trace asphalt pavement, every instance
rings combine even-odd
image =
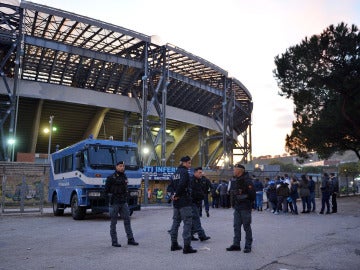
[[[232,243],[233,233],[232,221],[233,217],[233,209],[210,209],[210,217],[201,217],[203,227],[211,239],[205,242],[195,241],[191,245],[199,251],[194,254],[184,254],[180,251],[170,252],[170,237],[167,231],[171,226],[172,208],[166,205],[143,207],[141,211],[134,212],[131,220],[135,239],[140,246],[128,246],[122,220],[119,220],[117,227],[119,241],[123,247],[117,248],[111,246],[109,231],[110,220],[107,214],[94,215],[90,214],[82,221],[74,221],[67,209],[63,217],[52,216],[51,209],[45,209],[44,213],[12,214],[0,214],[0,270],[17,269],[56,269],[60,270],[75,269],[129,269],[134,270],[161,269],[260,269],[264,270],[307,269],[339,269],[354,270],[360,268],[360,197],[345,197],[338,199],[339,213],[328,215],[320,215],[316,213],[293,215],[289,214],[275,215],[268,211],[253,211],[253,220],[252,225],[254,241],[251,254],[236,251],[230,252],[225,249]],[[182,246],[182,224],[179,233],[179,242]],[[297,206],[301,208],[299,201]]]

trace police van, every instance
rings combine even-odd
[[[55,152],[51,154],[50,163],[50,176],[48,197],[48,201],[52,202],[53,212],[55,216],[59,216],[63,215],[65,208],[70,207],[72,216],[76,220],[80,220],[84,219],[87,209],[91,209],[92,213],[98,213],[109,212],[109,199],[105,192],[105,179],[115,171],[115,166],[118,161],[124,161],[125,165],[125,172],[128,178],[128,204],[131,215],[135,210],[140,210],[139,198],[142,176],[142,170],[136,143],[110,140],[86,139],[75,144]]]

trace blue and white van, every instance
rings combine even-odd
[[[105,179],[115,171],[115,164],[119,161],[124,161],[125,165],[125,172],[128,178],[128,203],[131,215],[136,210],[140,210],[141,207],[139,203],[140,191],[142,176],[142,170],[138,152],[137,144],[131,142],[127,142],[110,140],[87,139],[53,153],[50,160],[51,165],[48,197],[48,201],[52,203],[54,216],[62,216],[66,207],[71,207],[72,217],[76,220],[84,219],[87,209],[91,209],[93,213],[109,212],[109,199],[105,194]]]

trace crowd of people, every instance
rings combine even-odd
[[[276,215],[283,213],[290,213],[296,215],[300,214],[299,213],[296,201],[300,201],[301,213],[304,214],[316,212],[316,204],[315,200],[316,188],[316,184],[312,177],[304,174],[299,177],[299,180],[296,176],[290,177],[287,173],[282,176],[278,176],[273,180],[266,178],[262,181],[253,174],[252,179],[256,193],[256,197],[252,206],[253,210],[261,211],[265,210],[269,210]],[[328,214],[337,212],[337,197],[339,193],[339,185],[338,180],[334,173],[324,173],[320,184],[321,202],[321,209],[318,214]],[[212,208],[231,208],[230,197],[228,189],[228,181],[220,180],[218,184],[213,180],[210,192],[212,198],[211,202]],[[264,204],[263,198],[266,199]]]
[[[266,208],[271,210],[275,214],[277,215],[281,213],[291,213],[295,215],[299,214],[296,201],[300,198],[302,209],[301,213],[306,214],[313,212],[316,212],[315,191],[315,182],[311,176],[301,175],[300,179],[294,176],[290,178],[286,173],[284,176],[278,176],[276,180],[265,179],[265,185],[264,189],[267,199]],[[321,197],[321,209],[319,214],[328,214],[337,212],[337,201],[336,199],[339,192],[339,186],[337,178],[334,173],[329,174],[325,172],[320,183]],[[331,199],[332,210],[330,208],[330,197]]]

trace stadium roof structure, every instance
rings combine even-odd
[[[233,150],[238,148],[245,163],[251,154],[251,115],[253,106],[251,94],[239,80],[229,77],[228,72],[204,59],[171,44],[159,44],[156,36],[149,36],[115,25],[65,11],[22,0],[19,7],[0,2],[0,69],[3,80],[0,84],[0,125],[2,141],[0,159],[14,160],[14,152],[44,153],[58,145],[64,147],[91,135],[100,138],[130,139],[139,143],[141,148],[150,147],[150,155],[144,158],[145,164],[167,165],[170,160],[179,160],[182,154],[192,155],[201,166],[212,166],[227,155],[231,163]],[[48,125],[50,115],[51,123],[60,127],[58,133],[54,133],[52,142],[42,134],[41,128]],[[17,144],[11,147],[6,143],[7,138],[16,137]],[[240,135],[243,140],[236,139]]]

